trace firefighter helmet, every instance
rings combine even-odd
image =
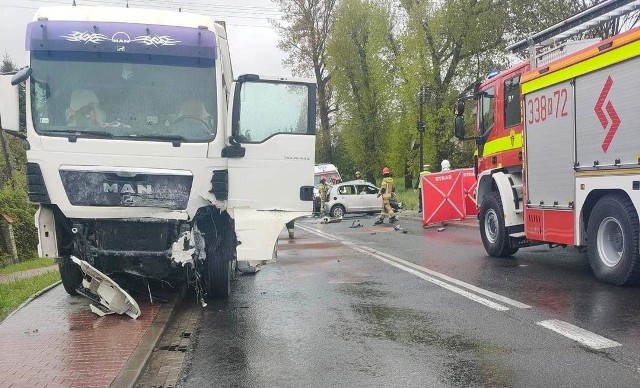
[[[388,167],[384,167],[382,171],[382,173],[383,175],[390,174],[390,169]]]
[[[446,159],[444,159],[441,163],[441,171],[449,171],[451,166],[450,167],[450,162]]]
[[[322,183],[326,183],[326,177],[322,176],[320,179],[321,184]]]

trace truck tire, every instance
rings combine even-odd
[[[221,240],[217,247],[214,246],[212,249],[207,249],[207,293],[210,298],[225,298],[229,296],[231,292],[231,282],[235,268],[234,264],[235,260],[235,251],[236,243],[235,234],[231,228],[225,228],[222,235]]]
[[[509,236],[504,223],[504,213],[499,192],[495,191],[485,197],[480,207],[479,220],[481,238],[486,251],[491,257],[507,257],[512,255],[518,251],[518,248],[512,248],[509,243]]]
[[[82,271],[78,265],[71,261],[70,257],[64,257],[59,261],[58,265],[62,283],[65,290],[68,294],[73,296],[80,295],[77,291],[78,287],[81,285],[83,277]]]
[[[596,277],[601,281],[619,286],[636,284],[640,276],[639,235],[639,219],[634,207],[630,200],[625,196],[618,194],[613,194],[601,198],[594,207],[589,218],[587,228],[587,251],[590,265]]]

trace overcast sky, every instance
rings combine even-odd
[[[184,12],[192,12],[210,15],[217,20],[226,20],[234,75],[249,73],[268,75],[291,76],[291,71],[280,64],[286,55],[277,48],[278,37],[277,32],[271,25],[269,18],[279,18],[279,11],[276,5],[269,0],[129,0],[129,6],[138,8],[177,9],[181,6]],[[48,5],[71,5],[73,0],[0,0],[0,54],[7,53],[18,67],[28,64],[28,55],[24,48],[26,26],[32,19],[37,7]],[[125,6],[127,0],[76,0],[77,5],[93,6],[97,5],[118,6]]]

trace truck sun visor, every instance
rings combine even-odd
[[[44,50],[77,51],[166,55],[194,57],[216,59],[216,53],[215,32],[205,29],[184,27],[151,25],[128,23],[61,21],[36,21],[28,24],[25,46],[26,50]]]

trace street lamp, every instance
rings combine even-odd
[[[421,172],[424,165],[423,156],[423,143],[425,127],[423,109],[424,105],[426,102],[426,87],[421,84],[418,95],[419,103],[419,118],[417,122],[417,130],[419,134],[419,150],[420,154],[419,157],[420,163],[418,173]]]

